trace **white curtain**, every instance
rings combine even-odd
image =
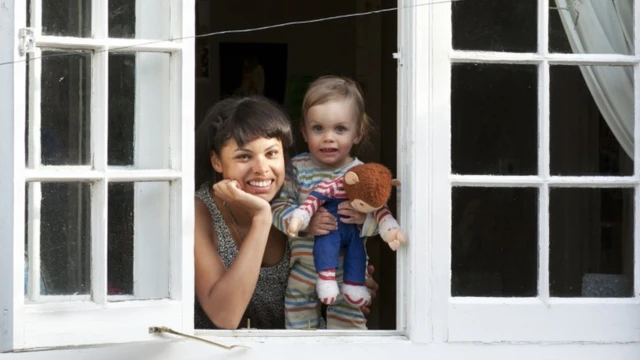
[[[556,5],[564,28],[574,54],[593,54],[604,53],[630,55],[634,55],[633,26],[633,0],[556,0]],[[599,109],[615,137],[629,157],[633,160],[634,138],[634,103],[633,68],[629,66],[581,66],[581,71],[588,87]]]

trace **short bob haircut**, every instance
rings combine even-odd
[[[289,167],[289,150],[293,144],[293,136],[290,121],[280,107],[274,102],[262,96],[249,96],[247,97],[232,97],[219,101],[210,108],[196,131],[195,168],[195,182],[196,190],[204,183],[211,180],[220,181],[219,177],[213,170],[210,160],[212,150],[218,157],[222,148],[232,138],[240,147],[259,138],[277,138],[282,142],[286,165]]]

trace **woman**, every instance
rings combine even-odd
[[[199,188],[196,194],[195,209],[195,256],[196,328],[217,328],[234,329],[239,328],[284,329],[284,295],[288,276],[290,255],[286,235],[272,227],[272,216],[269,202],[276,196],[285,180],[289,149],[293,140],[289,121],[277,105],[263,97],[225,98],[209,110],[196,135],[196,184]],[[371,280],[368,285],[374,292],[377,285]]]

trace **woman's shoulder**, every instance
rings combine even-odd
[[[210,198],[211,194],[210,192],[212,188],[213,185],[211,181],[207,181],[203,183],[202,183],[198,189],[197,189],[195,194],[196,198],[198,198],[203,201],[205,201],[207,197]]]
[[[211,196],[211,188],[212,186],[210,182],[205,182],[207,183],[202,184],[195,194],[195,217],[205,217],[210,220],[211,220],[214,212],[215,204]]]

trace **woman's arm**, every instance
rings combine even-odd
[[[237,328],[255,290],[271,224],[271,214],[267,206],[264,212],[259,212],[252,217],[252,223],[235,259],[229,269],[225,269],[224,264],[217,251],[217,235],[212,225],[211,217],[204,203],[196,198],[195,213],[195,285],[196,295],[203,309],[209,318],[217,327],[231,329]]]

